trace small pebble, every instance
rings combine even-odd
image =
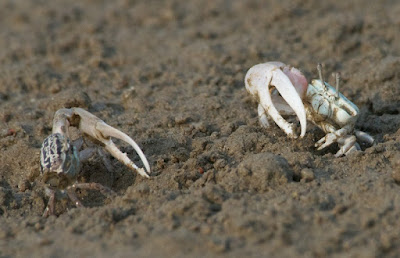
[[[47,246],[52,244],[53,242],[54,241],[48,238],[43,238],[39,240],[39,245],[42,246]]]
[[[303,168],[305,169],[302,169],[300,173],[301,177],[301,180],[307,182],[313,181],[315,178],[314,172],[312,170],[308,168]]]
[[[218,239],[214,238],[215,239],[211,239],[208,244],[208,247],[215,252],[220,253],[222,253],[228,251],[229,247],[229,244],[227,240],[222,239]]]
[[[218,159],[214,164],[214,168],[217,169],[223,169],[227,164],[225,160],[223,159]]]
[[[179,124],[178,125],[187,123],[187,122],[190,118],[186,116],[181,115],[177,115],[179,116],[176,116],[174,120],[175,120],[175,124]]]

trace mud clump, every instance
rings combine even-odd
[[[266,152],[264,153],[260,153],[247,156],[238,166],[238,176],[240,179],[240,184],[239,188],[242,190],[257,191],[264,192],[262,191],[267,191],[273,186],[277,186],[286,184],[292,181],[293,177],[293,172],[288,163],[286,159],[278,155],[271,153]]]

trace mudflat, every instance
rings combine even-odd
[[[0,257],[184,257],[258,257],[262,256],[281,257],[399,257],[400,246],[400,1],[322,1],[252,0],[248,1],[200,0],[132,1],[128,0],[106,1],[17,1],[0,2]],[[326,80],[335,85],[331,72],[342,72],[342,85],[340,91],[360,108],[360,116],[355,127],[372,135],[377,142],[373,146],[361,145],[362,151],[335,159],[336,145],[318,152],[313,145],[325,134],[309,122],[305,138],[291,140],[274,123],[267,129],[261,127],[257,117],[257,104],[245,90],[244,77],[250,66],[268,61],[280,61],[298,68],[310,79],[319,77],[315,65],[323,63]],[[40,175],[39,153],[42,142],[51,132],[53,115],[59,108],[84,108],[130,136],[138,143],[150,162],[152,173],[150,179],[143,178],[112,158],[113,173],[108,172],[98,155],[83,164],[78,182],[99,182],[117,192],[118,197],[108,198],[96,191],[76,190],[85,208],[77,208],[66,198],[60,197],[56,203],[56,215],[43,219],[42,214],[48,201]],[[137,164],[142,165],[134,149],[117,141],[117,145]],[[73,140],[79,137],[78,130],[72,130]]]

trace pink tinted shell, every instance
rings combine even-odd
[[[303,99],[306,93],[308,85],[307,79],[305,77],[299,70],[293,67],[292,67],[287,66],[283,67],[283,72],[289,79],[292,83],[300,97],[301,98]]]

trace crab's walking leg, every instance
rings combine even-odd
[[[45,192],[48,197],[49,195],[49,198],[47,206],[42,216],[45,217],[47,217],[54,214],[55,204],[55,190],[51,189],[46,187]]]
[[[355,134],[357,138],[358,139],[364,142],[366,142],[372,145],[373,145],[375,141],[373,137],[369,135],[369,134],[362,131],[355,130]]]
[[[96,147],[89,147],[87,148],[80,151],[79,150],[79,154],[78,154],[80,162],[84,162],[88,160],[93,156],[97,149]]]
[[[335,157],[339,157],[343,155],[347,155],[352,152],[359,150],[360,150],[360,148],[356,141],[356,137],[353,135],[348,135],[341,138],[339,138],[337,142],[338,142],[340,148],[338,152],[335,155]]]
[[[108,154],[101,148],[97,147],[88,147],[88,148],[81,150],[78,155],[79,157],[80,162],[84,162],[91,158],[96,151],[102,159],[103,163],[105,166],[110,175],[111,183],[111,185],[114,179],[114,170],[109,158]],[[83,144],[83,139],[82,137],[76,140],[75,140],[73,144],[76,148],[79,151]]]
[[[73,202],[76,207],[81,208],[79,207],[84,207],[84,206],[79,200],[77,196],[76,197],[75,189],[69,187],[66,191],[68,196],[72,202]]]
[[[338,130],[335,130],[335,129],[332,125],[326,124],[324,125],[328,132],[330,131],[332,133],[328,133],[316,143],[315,142],[315,147],[317,147],[317,150],[321,150],[329,146],[335,142],[339,141],[337,140],[345,136],[348,132],[347,128],[342,128]]]
[[[321,150],[327,147],[336,142],[338,143],[339,147],[339,151],[335,155],[335,157],[339,157],[343,155],[347,155],[355,151],[360,150],[360,147],[356,141],[358,139],[353,135],[349,135],[349,132],[351,132],[352,125],[346,126],[338,130],[336,130],[334,126],[326,123],[319,124],[324,130],[331,133],[328,133],[315,144],[315,147],[317,147],[317,150]]]
[[[109,158],[106,152],[101,149],[103,148],[95,147],[89,147],[85,149],[84,149],[79,152],[79,158],[80,162],[84,162],[91,158],[96,151],[102,159],[103,163],[105,166],[110,175],[110,179],[113,181],[114,178],[113,173],[114,175],[114,170],[112,166]]]
[[[99,155],[102,159],[103,163],[105,166],[110,175],[111,182],[110,185],[112,185],[114,180],[114,170],[109,157],[108,153],[105,152],[102,148],[98,148],[97,151]]]

